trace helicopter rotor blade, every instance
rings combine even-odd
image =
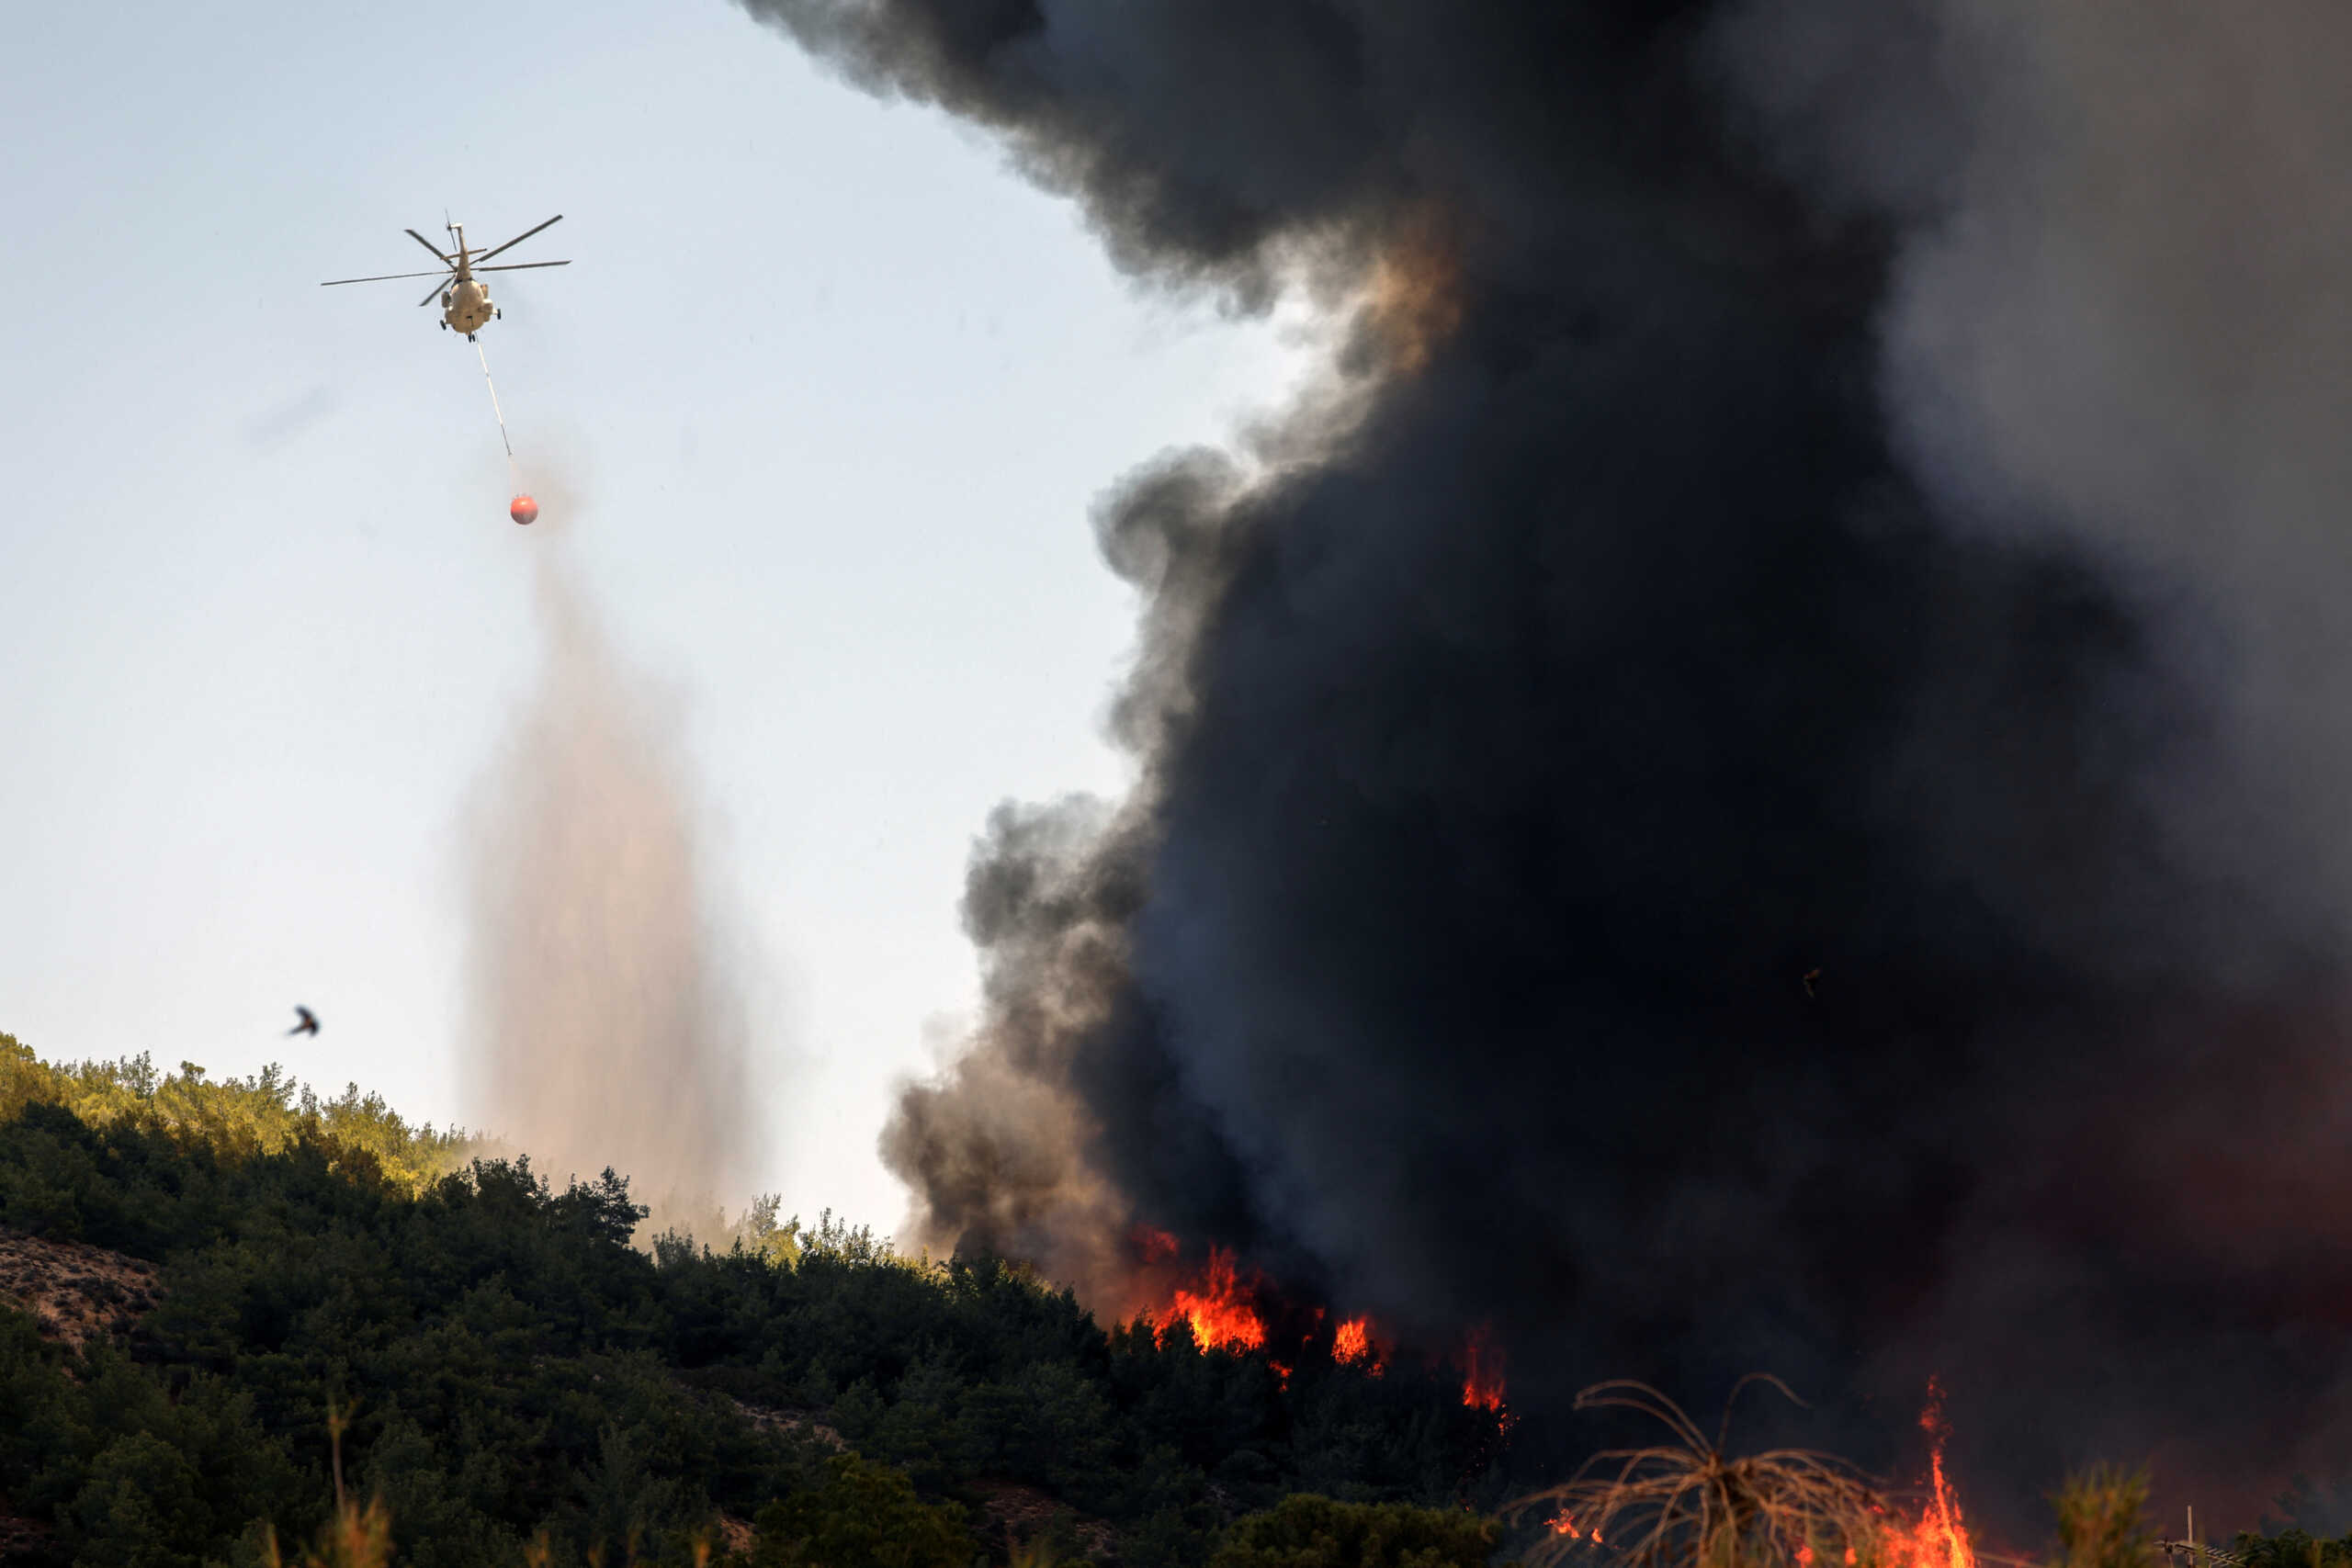
[[[554,217],[496,247],[482,253],[474,258],[475,265],[527,239],[561,220],[561,213]]]
[[[445,263],[450,262],[453,258],[449,255],[441,252],[422,235],[413,229],[405,229],[404,231]]]
[[[541,267],[553,267],[571,265],[570,260],[526,264],[508,264],[489,267],[475,267],[474,271],[492,271],[522,270]]]
[[[445,276],[447,273],[414,272],[410,274],[390,275],[379,275],[347,279],[332,280],[322,283],[322,288],[369,281],[396,280],[419,276]]]
[[[445,275],[442,282],[437,282],[425,298],[418,302],[420,308],[433,303],[438,299],[447,284],[448,276],[453,275]]]

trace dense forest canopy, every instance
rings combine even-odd
[[[1199,1350],[1185,1332],[1098,1325],[1070,1294],[997,1259],[912,1260],[829,1215],[808,1228],[756,1203],[724,1252],[665,1235],[647,1252],[630,1245],[643,1214],[618,1173],[556,1190],[523,1159],[469,1159],[460,1134],[409,1125],[371,1095],[321,1100],[277,1073],[218,1082],[192,1066],[162,1077],[144,1060],[56,1068],[0,1035],[0,1225],[12,1235],[105,1248],[154,1264],[155,1303],[128,1333],[62,1347],[21,1311],[0,1315],[0,1491],[28,1551],[61,1562],[187,1565],[262,1562],[270,1536],[310,1540],[331,1508],[330,1413],[348,1413],[342,1463],[355,1495],[382,1499],[397,1562],[426,1565],[692,1560],[697,1544],[786,1562],[851,1525],[967,1562],[1014,1542],[1134,1565],[1206,1563],[1242,1520],[1295,1495],[1483,1512],[1499,1500],[1505,1424],[1435,1373],[1306,1362],[1285,1373],[1261,1354]]]

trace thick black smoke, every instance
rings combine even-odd
[[[1830,1404],[1828,1438],[1904,1422],[1931,1371],[1949,1388],[1963,1477],[2012,1522],[2074,1461],[2154,1457],[2167,1497],[2247,1510],[2290,1473],[2351,1456],[2352,1251],[2336,856],[2267,784],[2237,682],[2292,660],[2228,660],[2233,623],[2143,557],[2100,548],[2045,487],[1979,474],[1922,431],[1917,373],[1893,388],[1882,329],[1894,310],[1957,330],[1916,258],[1979,215],[2004,147],[1959,101],[1948,16],[2003,7],[1470,0],[743,0],[856,79],[994,127],[1032,176],[1078,197],[1124,266],[1251,303],[1298,285],[1358,312],[1331,384],[1252,463],[1182,454],[1127,481],[1099,518],[1106,557],[1146,597],[1143,652],[1117,720],[1146,770],[1129,802],[1001,812],[974,863],[967,915],[987,962],[989,1014],[966,1059],[908,1095],[884,1142],[932,1241],[1023,1251],[1116,1302],[1125,1235],[1138,1222],[1236,1246],[1279,1279],[1435,1344],[1490,1323],[1527,1407],[1601,1376],[1646,1377],[1702,1405],[1743,1371],[1769,1367]]]

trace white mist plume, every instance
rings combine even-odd
[[[695,813],[667,706],[618,660],[554,539],[534,553],[544,659],[537,689],[516,716],[467,821],[469,984],[479,1122],[524,1152],[560,1187],[569,1174],[590,1179],[608,1165],[631,1179],[634,1197],[653,1206],[652,1227],[710,1231],[721,1199],[737,1196],[757,1159],[749,1093],[748,1027],[697,840]]]

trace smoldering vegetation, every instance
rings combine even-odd
[[[720,1204],[741,1201],[757,1163],[759,1130],[750,1099],[750,1046],[737,965],[742,956],[726,925],[671,700],[618,657],[560,538],[533,556],[542,660],[536,689],[519,708],[469,810],[464,839],[469,921],[467,968],[478,1123],[561,1184],[611,1168],[628,1175],[652,1212],[648,1229],[716,1233]]]
[[[2342,149],[2352,110],[2321,81],[2348,24],[2316,2],[2245,10],[1971,0],[1383,4],[1369,0],[742,0],[855,82],[989,127],[1023,173],[1072,197],[1137,279],[1252,307],[1297,286],[1354,314],[1330,378],[1254,461],[1179,452],[1112,491],[1096,519],[1107,559],[1144,597],[1139,658],[1116,714],[1144,782],[1116,806],[1006,807],[977,848],[967,906],[989,1003],[965,1057],[908,1093],[884,1143],[931,1245],[1019,1252],[1120,1307],[1134,1224],[1233,1246],[1290,1288],[1441,1344],[1486,1324],[1513,1350],[1513,1399],[1532,1413],[1596,1377],[1640,1376],[1706,1406],[1738,1372],[1767,1366],[1826,1402],[1815,1438],[1899,1428],[1930,1371],[1950,1390],[1955,1466],[1999,1523],[2080,1459],[2153,1457],[2159,1484],[2245,1517],[2291,1472],[2337,1468],[2348,1435],[2345,1015],[2346,573]]]

